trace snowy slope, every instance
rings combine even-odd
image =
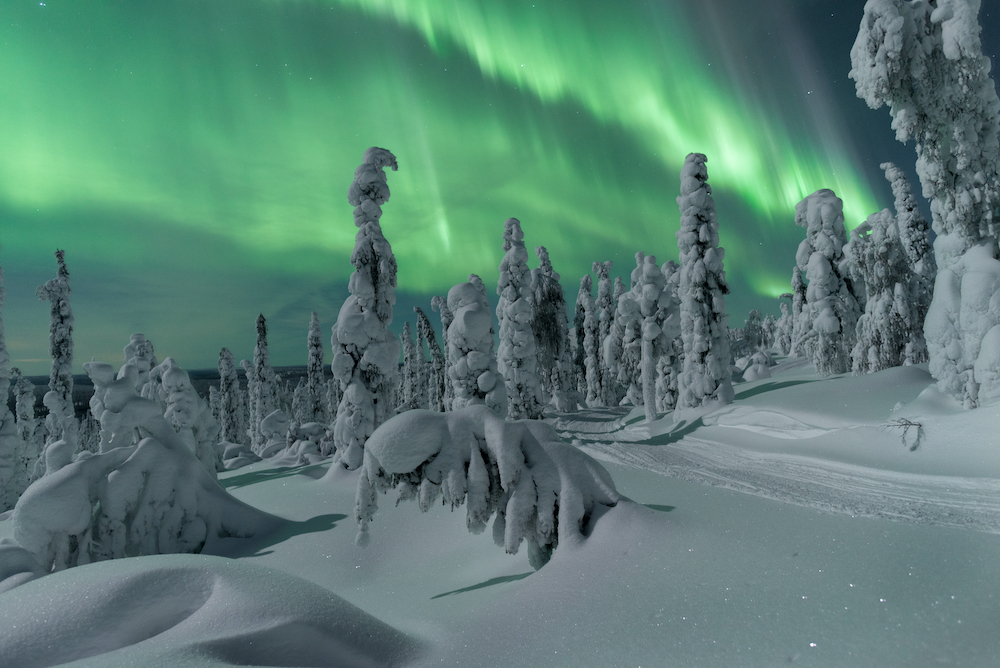
[[[325,465],[285,469],[263,462],[222,476],[231,494],[255,506],[298,523],[254,544],[234,540],[223,548],[236,562],[209,557],[147,557],[78,567],[0,594],[0,665],[26,642],[79,646],[88,632],[95,640],[88,651],[114,651],[80,665],[247,665],[252,659],[268,665],[643,666],[939,666],[987,666],[1000,654],[996,622],[1000,606],[1000,471],[993,449],[996,407],[964,412],[936,394],[924,369],[894,369],[871,376],[818,379],[804,366],[738,387],[735,403],[715,413],[675,425],[670,416],[647,426],[639,413],[605,409],[558,417],[555,422],[563,436],[604,461],[621,492],[632,499],[593,519],[583,546],[561,546],[547,565],[534,573],[524,553],[508,556],[486,535],[468,535],[463,510],[436,507],[422,515],[414,503],[381,502],[367,549],[355,547],[352,515],[357,472],[321,480]],[[880,427],[901,416],[924,425],[917,449],[900,442],[900,430]],[[167,617],[170,610],[194,610],[204,625]],[[131,635],[118,631],[123,611],[145,632]],[[243,636],[267,647],[259,653],[231,639]],[[0,521],[0,538],[10,535],[9,522]],[[212,643],[242,652],[211,651]],[[373,634],[388,640],[366,645]]]

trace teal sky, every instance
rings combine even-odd
[[[773,0],[751,6],[736,2],[472,2],[465,0],[177,0],[166,2],[5,0],[0,8],[0,263],[6,274],[7,304],[3,315],[13,364],[32,374],[47,373],[48,309],[34,297],[34,288],[55,274],[54,249],[64,248],[72,282],[77,366],[92,357],[117,364],[132,332],[144,332],[160,357],[171,356],[184,368],[213,367],[223,345],[242,358],[252,355],[255,317],[262,311],[270,324],[273,364],[304,365],[309,311],[317,310],[327,334],[345,296],[355,233],[346,190],[365,149],[376,144],[395,152],[401,169],[388,175],[392,196],[381,222],[399,263],[399,300],[394,328],[472,271],[495,283],[505,218],[520,218],[528,246],[546,245],[571,302],[592,261],[614,259],[616,274],[629,274],[637,250],[676,260],[678,171],[688,151],[707,153],[726,259],[733,324],[741,324],[749,307],[777,313],[776,295],[786,291],[801,230],[793,225],[794,203],[819,187],[833,188],[844,200],[850,227],[891,201],[869,146],[859,144],[844,110],[864,103],[843,100],[825,72],[845,73],[862,6],[830,18],[831,26],[803,25],[806,16],[826,17],[818,2]],[[817,48],[811,36],[835,29],[847,35],[839,53]],[[865,117],[892,139],[884,111]]]

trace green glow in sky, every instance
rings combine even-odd
[[[131,331],[145,331],[161,357],[172,354],[184,368],[213,366],[220,346],[249,357],[257,311],[272,319],[272,358],[279,364],[303,364],[309,311],[316,309],[328,328],[343,299],[355,229],[345,191],[367,146],[390,148],[399,159],[382,223],[398,260],[400,292],[414,297],[443,292],[473,271],[495,282],[505,218],[521,219],[529,247],[545,244],[570,296],[593,260],[615,258],[616,273],[629,272],[635,250],[676,259],[678,171],[688,151],[707,153],[729,276],[735,324],[750,306],[786,291],[795,247],[803,232],[792,223],[794,203],[817,188],[831,187],[843,198],[850,226],[879,208],[853,158],[851,143],[817,115],[796,93],[763,93],[737,66],[741,45],[707,18],[680,10],[690,3],[472,2],[465,0],[177,0],[155,3],[8,0],[0,5],[0,246],[0,265],[7,269],[7,336],[15,363],[30,372],[45,373],[46,308],[34,302],[34,286],[54,272],[53,250],[66,248],[78,321],[78,358],[117,362]],[[754,74],[768,82],[795,78],[790,63]]]

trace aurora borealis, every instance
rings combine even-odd
[[[390,148],[400,161],[381,223],[400,265],[396,327],[472,271],[495,284],[505,218],[520,218],[528,246],[547,245],[570,301],[593,260],[614,259],[616,274],[629,275],[636,250],[676,260],[678,172],[688,151],[706,152],[726,254],[732,324],[741,324],[749,307],[778,312],[773,297],[787,290],[795,248],[804,233],[793,224],[794,203],[819,187],[832,188],[844,199],[849,226],[892,201],[877,164],[894,158],[913,179],[912,147],[893,147],[887,114],[868,110],[828,81],[828,70],[844,80],[863,2],[817,26],[832,11],[811,0],[665,2],[402,0],[191,0],[151,3],[116,0],[9,0],[0,5],[0,111],[0,264],[6,272],[7,303],[4,315],[12,364],[31,374],[46,373],[48,309],[34,298],[34,288],[55,273],[54,249],[65,248],[72,281],[77,360],[118,361],[132,331],[152,339],[159,357],[173,356],[183,368],[213,367],[223,345],[242,358],[252,355],[255,316],[262,311],[270,323],[273,364],[303,364],[309,312],[316,309],[327,333],[346,294],[355,229],[345,191],[367,146]],[[885,140],[877,148],[854,126],[853,113]]]

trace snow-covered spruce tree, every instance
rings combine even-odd
[[[531,291],[531,275],[527,265],[527,253],[519,221],[515,218],[509,218],[504,222],[503,245],[505,253],[500,265],[497,289],[498,298],[496,313],[499,324],[499,345],[497,349],[497,369],[504,378],[508,403],[507,414],[511,419],[540,419],[547,400],[538,372],[536,339],[530,325],[534,317],[533,295]]]
[[[400,343],[388,328],[392,321],[397,269],[395,258],[380,226],[381,206],[391,197],[384,168],[399,169],[395,156],[386,149],[372,147],[365,152],[362,164],[357,168],[348,193],[348,202],[355,206],[354,217],[358,230],[351,258],[355,270],[349,281],[350,295],[340,310],[331,340],[334,355],[331,368],[343,391],[334,424],[335,462],[352,470],[362,464],[364,443],[373,430],[392,415],[394,407],[392,397],[397,383]]]
[[[426,341],[430,359],[427,364],[427,388],[428,406],[430,410],[445,412],[445,375],[446,367],[444,354],[438,344],[434,330],[428,318],[422,309],[415,306],[414,311],[417,315],[418,338]]]
[[[470,281],[456,285],[448,292],[448,306],[454,317],[447,333],[449,356],[452,363],[450,371],[455,396],[451,410],[456,411],[472,404],[485,404],[504,418],[508,407],[505,382],[498,371],[495,357],[492,324],[486,293],[481,280],[475,275],[470,275]]]
[[[613,297],[613,283],[610,277],[610,272],[613,266],[612,261],[593,262],[593,271],[598,277],[598,290],[595,304],[598,314],[598,348],[597,352],[600,375],[600,388],[599,405],[606,406],[616,406],[620,400],[619,391],[620,386],[604,357],[603,343],[610,333],[614,318],[615,310],[615,303]]]
[[[471,533],[482,533],[495,512],[492,532],[495,543],[514,555],[523,541],[527,543],[529,562],[536,570],[546,564],[557,545],[578,544],[584,540],[588,519],[595,516],[598,506],[614,506],[620,498],[607,471],[597,462],[573,446],[561,442],[551,426],[539,420],[505,421],[483,406],[471,406],[445,414],[428,411],[410,411],[385,424],[373,433],[364,454],[364,464],[356,492],[355,515],[359,530],[356,544],[367,545],[369,525],[377,509],[378,493],[399,487],[399,501],[416,499],[424,512],[439,498],[453,509],[464,503],[467,508],[466,524]]]
[[[904,364],[917,364],[929,360],[923,329],[932,298],[937,266],[929,236],[930,227],[918,208],[909,183],[902,171],[892,163],[883,163],[881,167],[891,185],[895,200],[896,222],[899,238],[907,258],[912,276],[908,287],[912,318],[909,341],[906,348]]]
[[[647,422],[653,421],[657,414],[657,395],[658,363],[661,358],[672,352],[672,343],[680,333],[680,312],[679,305],[673,297],[665,275],[656,262],[655,255],[646,255],[643,260],[643,270],[637,292],[641,318],[641,356],[640,371],[642,387],[643,402]]]
[[[792,289],[791,298],[792,302],[791,319],[791,334],[789,355],[795,357],[807,357],[806,340],[810,325],[806,308],[807,291],[802,269],[797,266],[793,267],[791,285]]]
[[[0,513],[13,508],[21,491],[20,486],[21,481],[20,460],[25,446],[17,429],[15,415],[8,409],[8,399],[10,387],[10,358],[6,348],[4,332],[3,313],[5,294],[2,268],[0,268]]]
[[[267,415],[279,408],[278,387],[278,380],[269,362],[266,319],[260,314],[256,322],[257,338],[252,365],[245,366],[247,379],[249,416],[248,433],[251,449],[258,455],[267,442],[260,428],[261,423]]]
[[[248,437],[246,419],[246,410],[235,364],[235,359],[231,351],[227,348],[222,348],[220,352],[218,367],[220,377],[219,394],[220,407],[219,412],[220,440],[224,442],[240,444],[246,444]]]
[[[768,314],[763,319],[761,323],[764,336],[764,346],[769,349],[774,347],[776,337],[777,321],[773,314]]]
[[[686,158],[681,174],[681,194],[677,199],[681,215],[681,224],[677,236],[680,259],[680,274],[678,288],[680,303],[681,336],[683,344],[683,369],[678,380],[678,408],[700,407],[711,402],[730,403],[734,397],[731,379],[729,346],[724,297],[729,291],[723,267],[724,249],[719,247],[718,224],[708,179],[705,154],[691,153]]]
[[[797,268],[804,273],[807,280],[806,303],[802,313],[802,338],[807,356],[811,357],[818,374],[825,376],[850,371],[850,354],[855,342],[855,330],[860,311],[850,280],[842,274],[840,269],[844,255],[843,249],[847,242],[842,201],[832,190],[822,189],[811,194],[796,205],[795,223],[806,229],[806,238],[800,243],[796,256]]]
[[[990,60],[982,54],[978,17],[980,0],[921,2],[894,0],[868,0],[852,54],[851,78],[856,82],[857,94],[875,109],[887,104],[898,141],[914,140],[917,154],[916,168],[925,198],[930,199],[938,273],[924,328],[930,360],[930,370],[942,390],[960,398],[968,408],[977,406],[982,398],[1000,396],[1000,307],[996,295],[1000,286],[1000,263],[997,259],[1000,218],[1000,102],[990,75]]]
[[[198,395],[191,383],[189,374],[178,366],[171,357],[167,357],[159,366],[159,373],[162,383],[163,402],[166,406],[164,417],[177,433],[181,440],[203,465],[214,480],[217,476],[217,471],[224,470],[221,459],[222,451],[219,445],[219,426],[213,417],[207,402]]]
[[[35,408],[36,400],[34,391],[35,386],[29,379],[21,374],[19,369],[13,367],[11,371],[14,390],[16,428],[23,445],[18,471],[16,478],[20,483],[19,494],[29,484],[33,481],[33,473],[35,465],[40,455],[44,441],[44,425],[36,419]]]
[[[670,313],[676,313],[678,322],[673,331],[667,333],[674,335],[662,351],[657,362],[656,397],[656,408],[658,412],[664,413],[672,411],[677,407],[678,395],[678,382],[683,366],[683,342],[680,336],[679,323],[679,315],[680,301],[678,293],[680,274],[680,267],[675,261],[668,261],[660,267],[669,295],[668,318]]]
[[[50,301],[50,354],[52,358],[49,379],[49,390],[61,404],[60,415],[73,415],[73,379],[72,375],[73,343],[72,334],[74,319],[69,299],[70,290],[69,277],[63,250],[57,250],[55,254],[58,265],[57,276],[37,288],[36,295],[42,301]],[[47,441],[46,446],[61,439],[64,421],[54,415],[46,419]]]
[[[397,413],[420,408],[424,408],[424,392],[421,386],[420,368],[423,364],[423,359],[414,342],[409,321],[406,321],[402,331],[401,340],[403,356],[402,385]]]
[[[641,342],[641,323],[642,317],[640,311],[641,275],[644,253],[638,251],[635,255],[637,268],[632,271],[631,288],[626,291],[620,277],[616,277],[615,314],[610,333],[602,343],[603,355],[609,370],[619,385],[625,389],[623,402],[636,406],[642,405],[642,382],[640,376]]]
[[[135,333],[130,336],[130,342],[123,348],[124,364],[131,364],[136,367],[138,374],[136,378],[137,390],[142,397],[153,398],[159,391],[151,386],[147,387],[152,369],[159,365],[154,352],[153,344],[142,333]]]
[[[324,353],[320,326],[317,311],[311,312],[307,341],[307,362],[306,391],[300,425],[310,422],[328,423],[328,419],[326,407],[326,389],[323,360]]]
[[[578,297],[578,305],[582,304],[582,308],[584,316],[583,325],[584,336],[583,343],[583,349],[586,378],[586,405],[593,407],[603,405],[603,393],[601,385],[600,344],[600,313],[592,295],[592,277],[588,274],[581,279],[581,285]]]
[[[447,303],[447,297],[437,296],[433,296],[431,302],[431,309],[439,312],[442,324],[442,347],[444,358],[444,383],[445,381],[443,401],[445,411],[451,411],[454,399],[454,392],[450,370],[453,362],[449,356],[449,347],[447,338],[449,329],[454,317]]]
[[[574,309],[573,327],[570,334],[571,344],[573,355],[573,365],[578,395],[583,400],[578,403],[585,406],[588,393],[588,388],[586,376],[586,352],[585,348],[586,332],[585,326],[586,318],[585,303],[593,300],[591,294],[592,278],[588,275],[581,278],[580,287]],[[585,290],[588,297],[582,296]]]
[[[866,222],[851,231],[850,240],[843,251],[861,272],[868,290],[865,312],[861,315],[856,328],[857,340],[852,352],[852,372],[856,375],[871,373],[903,364],[912,329],[913,316],[908,288],[912,272],[899,238],[895,219],[887,209],[869,216]]]
[[[560,276],[553,269],[549,255],[545,247],[539,246],[535,250],[540,266],[532,272],[532,290],[534,297],[534,312],[531,324],[538,348],[537,360],[544,387],[554,399],[557,410],[565,412],[575,409],[576,384],[570,347],[568,322],[564,292],[560,283]]]
[[[792,335],[793,321],[789,304],[783,301],[779,303],[781,315],[777,321],[775,327],[775,347],[781,355],[790,355],[792,348]]]

